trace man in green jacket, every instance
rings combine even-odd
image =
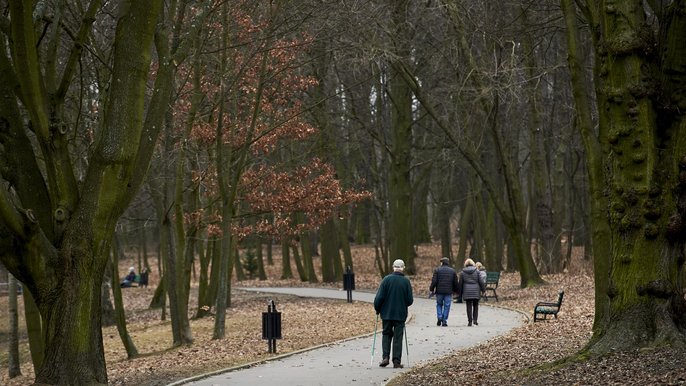
[[[402,354],[402,342],[405,324],[408,314],[408,308],[413,302],[413,297],[411,284],[408,278],[403,273],[405,266],[404,261],[399,259],[394,261],[393,266],[394,272],[384,277],[375,296],[374,307],[377,314],[381,316],[383,329],[382,334],[382,362],[378,365],[385,368],[389,363],[391,348],[391,344],[393,347],[393,355],[392,359],[394,368],[402,368],[401,360]]]

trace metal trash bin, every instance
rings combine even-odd
[[[269,300],[268,303],[267,312],[262,312],[262,339],[267,340],[268,344],[269,353],[276,353],[276,339],[282,339],[281,318],[281,312],[277,311],[275,303],[273,300]]]
[[[347,266],[345,273],[343,275],[343,287],[347,292],[347,301],[352,304],[352,292],[355,288],[355,275],[352,271],[350,266]]]

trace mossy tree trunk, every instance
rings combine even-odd
[[[162,1],[125,2],[116,16],[117,29],[114,36],[110,83],[100,117],[99,129],[83,179],[77,181],[67,143],[70,127],[62,115],[62,109],[93,22],[100,7],[100,1],[92,1],[82,17],[82,26],[76,31],[70,57],[64,62],[54,57],[38,55],[42,44],[58,44],[60,22],[53,23],[45,40],[39,42],[42,18],[33,18],[32,2],[9,1],[10,27],[0,39],[0,131],[4,148],[13,150],[3,152],[3,158],[14,166],[12,175],[4,176],[16,188],[11,192],[4,190],[0,197],[0,227],[3,235],[0,257],[7,268],[24,283],[33,296],[41,316],[45,341],[45,355],[36,375],[36,383],[53,384],[107,384],[107,377],[101,331],[101,286],[115,224],[137,190],[147,167],[156,133],[144,125],[146,87],[154,33],[162,7]],[[30,130],[38,147],[32,148],[26,133]],[[25,126],[23,117],[28,118],[30,128]]]
[[[686,302],[683,296],[684,243],[686,235],[686,124],[683,114],[686,104],[683,87],[686,82],[686,48],[683,37],[686,30],[686,15],[683,2],[645,2],[637,0],[608,2],[601,7],[590,1],[582,2],[585,6],[582,10],[589,24],[595,49],[594,83],[598,110],[598,130],[592,130],[591,111],[578,43],[579,36],[574,3],[562,0],[568,31],[569,62],[577,112],[582,123],[580,129],[586,149],[592,204],[591,219],[596,290],[596,316],[588,351],[601,353],[639,347],[670,345],[686,346]],[[649,11],[645,4],[656,8]]]
[[[45,349],[45,342],[43,338],[42,324],[39,310],[30,291],[24,289],[23,294],[26,326],[32,363],[33,365],[34,373],[37,373],[39,368],[42,366]]]

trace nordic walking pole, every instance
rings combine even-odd
[[[371,352],[370,366],[372,366],[373,362],[374,353],[375,349],[375,343],[377,332],[379,316],[378,312],[376,315],[375,329],[374,333],[373,344]]]
[[[409,357],[409,350],[407,334],[407,328],[404,329],[405,335],[404,333],[405,337],[406,353],[406,359],[408,367],[410,366]]]

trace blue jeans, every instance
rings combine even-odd
[[[436,301],[437,319],[444,321],[447,321],[449,315],[451,304],[452,298],[452,294],[436,294]]]

